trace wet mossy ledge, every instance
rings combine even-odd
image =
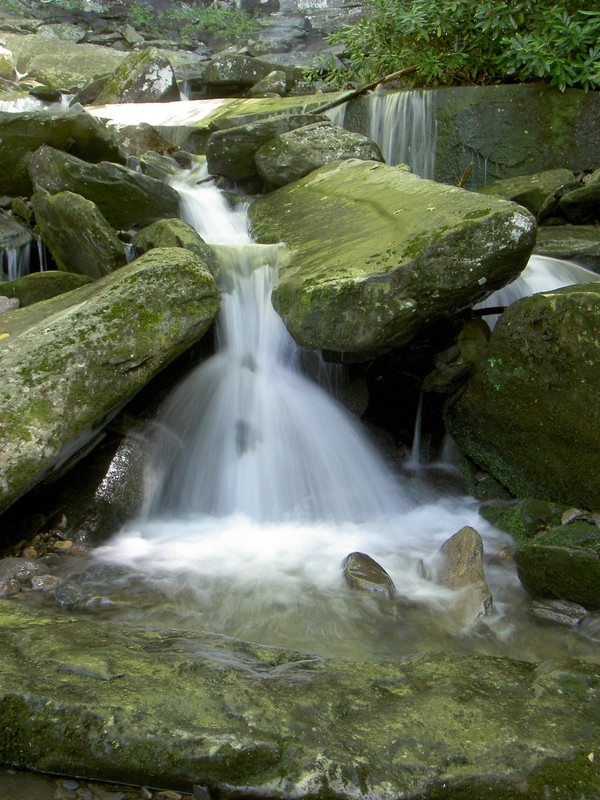
[[[544,800],[550,786],[553,800],[599,800],[598,745],[600,734],[600,673],[597,666],[575,661],[556,661],[539,664],[467,655],[428,653],[378,664],[330,660],[287,650],[254,645],[223,636],[182,631],[141,630],[103,621],[31,610],[12,600],[0,600],[0,758],[3,763],[45,772],[191,789],[192,783],[206,786],[214,797],[327,798],[372,798],[376,800],[486,798]]]
[[[213,278],[204,262],[196,255],[180,247],[154,249],[106,277],[61,295],[3,315],[0,319],[0,404],[4,410],[1,423],[3,468],[0,483],[0,511],[4,509],[83,448],[138,390],[177,356],[200,339],[216,317],[219,307],[218,292]]]

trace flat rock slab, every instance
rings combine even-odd
[[[498,658],[431,653],[379,664],[329,660],[285,650],[254,645],[216,635],[173,630],[160,631],[121,627],[102,620],[34,611],[12,600],[0,600],[0,759],[4,763],[47,772],[187,789],[193,784],[205,785],[218,797],[327,798],[512,798],[543,798],[549,786],[555,799],[600,798],[597,745],[600,732],[600,669],[577,661],[534,664]]]
[[[421,179],[403,169],[369,161],[354,159],[330,163],[305,177],[253,202],[250,210],[254,236],[263,242],[285,241],[293,255],[273,292],[273,302],[295,340],[302,346],[351,353],[366,353],[406,344],[425,326],[457,314],[515,278],[525,266],[535,240],[535,220],[525,209],[513,203]]]

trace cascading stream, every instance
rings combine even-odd
[[[302,357],[270,303],[270,295],[285,249],[251,243],[243,203],[232,211],[217,188],[205,181],[199,188],[179,184],[183,215],[219,254],[222,309],[217,328],[217,353],[199,366],[175,391],[148,436],[154,441],[148,459],[147,500],[143,516],[94,553],[97,560],[128,571],[128,586],[142,585],[156,599],[143,602],[137,613],[128,602],[124,616],[151,624],[205,629],[267,644],[356,659],[370,659],[443,648],[536,658],[546,652],[583,653],[589,645],[575,633],[538,632],[533,636],[526,612],[526,598],[509,563],[494,557],[509,540],[478,516],[476,501],[463,495],[450,471],[411,470],[400,478],[392,472],[351,415],[311,378],[301,373]],[[494,613],[483,628],[466,630],[453,593],[426,579],[420,563],[430,563],[442,542],[464,525],[474,525],[484,536],[487,557],[486,576],[495,600]],[[352,551],[364,551],[379,562],[392,577],[402,600],[391,604],[345,587],[341,572],[342,559]],[[444,486],[436,489],[432,477]]]

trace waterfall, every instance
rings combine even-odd
[[[29,274],[30,270],[31,252],[31,244],[29,243],[21,247],[10,247],[0,251],[0,276],[4,273],[7,281],[11,281]]]
[[[426,90],[417,90],[397,92],[388,92],[377,90],[368,95],[369,107],[369,137],[378,143],[387,164],[392,165],[404,163],[411,167],[412,172],[424,178],[434,179],[437,130],[437,123],[435,117],[435,92]]]

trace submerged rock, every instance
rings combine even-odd
[[[51,194],[67,191],[80,195],[93,202],[111,225],[120,230],[132,227],[148,225],[159,219],[179,216],[179,199],[176,191],[166,184],[116,163],[105,161],[93,164],[43,144],[32,157],[29,167],[32,181],[36,189],[43,189]]]
[[[486,356],[472,373],[464,389],[447,402],[445,414],[449,432],[463,452],[482,468],[488,471],[515,495],[571,504],[580,508],[597,510],[600,496],[600,428],[597,410],[600,404],[600,381],[598,367],[598,354],[600,346],[600,288],[592,282],[542,293],[517,301],[504,312],[491,337]]]
[[[551,785],[555,800],[597,797],[597,766],[589,756],[600,733],[600,673],[596,665],[570,660],[536,664],[507,659],[435,653],[413,656],[387,663],[356,663],[249,644],[219,635],[126,628],[105,620],[28,610],[14,601],[1,601],[0,608],[0,746],[1,762],[44,772],[149,785],[205,785],[222,796],[369,798],[376,800],[453,797],[522,797],[539,798]]]
[[[526,210],[509,202],[421,179],[398,167],[353,159],[330,164],[287,186],[255,200],[250,209],[253,232],[261,242],[285,241],[292,253],[289,267],[284,271],[273,292],[273,302],[295,340],[303,346],[371,357],[373,352],[406,344],[423,328],[467,308],[516,277],[526,263],[534,243],[536,223]]]
[[[61,296],[3,315],[0,339],[0,403],[6,411],[2,419],[3,461],[0,476],[0,508],[5,508],[79,452],[137,391],[187,347],[199,340],[215,318],[218,308],[218,294],[213,278],[197,256],[180,248],[158,248],[106,277]]]

